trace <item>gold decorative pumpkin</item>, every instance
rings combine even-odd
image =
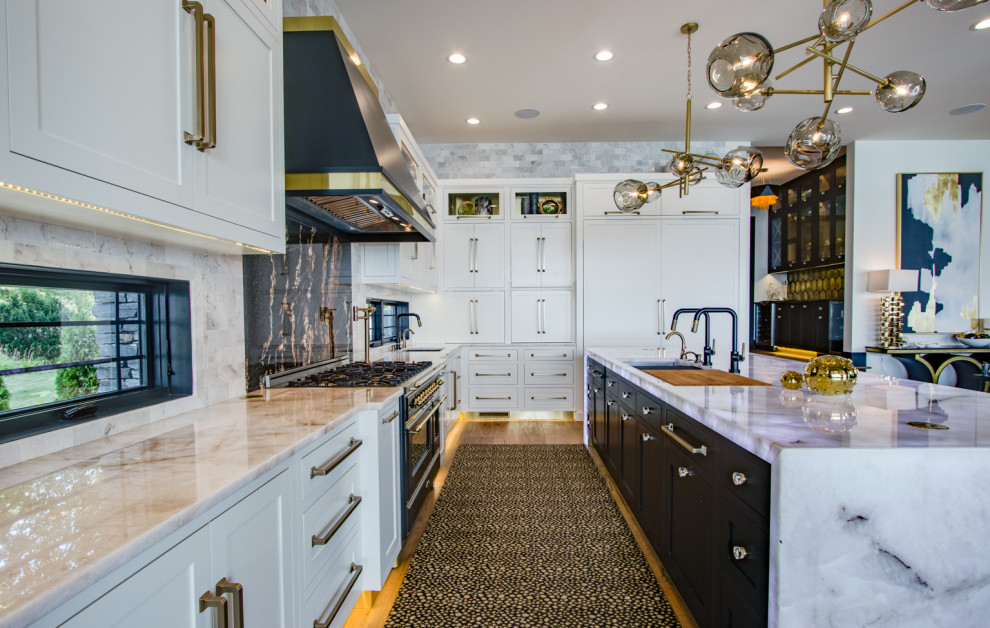
[[[785,371],[781,377],[781,383],[784,388],[790,390],[796,390],[800,389],[804,381],[804,376],[796,371]]]
[[[821,395],[839,395],[851,393],[857,381],[858,373],[851,360],[842,357],[830,355],[824,355],[812,359],[805,368],[805,380],[810,390]]]

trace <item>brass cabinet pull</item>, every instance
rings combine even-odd
[[[747,482],[748,478],[744,473],[738,472],[732,472],[731,477],[733,484],[737,486],[741,486]]]
[[[636,210],[636,211],[627,212],[617,211],[606,211],[605,210],[604,215],[620,215],[629,214],[640,215],[640,211]]]
[[[683,210],[681,215],[694,214],[701,214],[718,215],[720,211],[716,210]]]
[[[681,478],[689,477],[694,475],[694,471],[689,468],[681,466],[682,467],[678,467],[678,476]]]
[[[513,374],[509,372],[507,373],[475,373],[474,375],[477,377],[496,376],[503,377],[507,377]]]
[[[182,9],[193,16],[195,23],[195,68],[196,116],[196,129],[194,133],[184,132],[184,143],[191,145],[198,146],[204,137],[204,129],[206,114],[206,104],[204,96],[204,36],[203,32],[204,16],[204,10],[202,4],[194,0],[183,0]]]
[[[348,506],[337,520],[332,523],[321,535],[312,535],[311,542],[311,547],[313,547],[326,544],[347,520],[361,502],[362,497],[350,494],[348,498]]]
[[[569,375],[566,373],[547,373],[545,374],[538,374],[541,376],[549,376],[547,377],[553,376],[566,377]],[[538,375],[537,373],[533,372],[531,372],[531,377],[534,377]]]
[[[387,418],[382,419],[382,424],[386,424],[390,423],[399,416],[399,412],[397,411],[389,417]]]
[[[207,138],[198,143],[197,147],[199,151],[215,148],[217,139],[216,118],[217,109],[216,96],[216,44],[215,21],[214,16],[204,13],[203,17],[209,42],[208,47],[209,51],[206,60],[207,75],[206,80],[207,89],[205,111],[207,117],[205,126],[208,131]]]
[[[199,612],[202,613],[211,608],[215,608],[217,612],[217,628],[227,628],[227,599],[222,596],[215,595],[210,591],[206,591],[199,599]]]
[[[327,608],[325,612],[326,619],[316,619],[313,623],[313,628],[328,628],[353,588],[363,570],[363,566],[352,563],[350,566],[350,576],[338,591],[336,598]]]
[[[363,441],[352,437],[349,442],[347,448],[337,456],[318,467],[311,467],[311,479],[317,476],[324,476],[330,473],[363,444]]]
[[[738,561],[743,560],[748,556],[748,550],[743,546],[733,546],[732,551],[732,555],[733,559]]]
[[[541,398],[541,400],[567,400],[567,396],[562,396],[558,397],[549,397]],[[535,400],[538,399],[534,396],[531,396],[531,400]]]
[[[693,454],[700,454],[707,457],[707,448],[704,444],[698,447],[694,447],[674,432],[674,427],[673,423],[668,423],[667,425],[663,425],[661,429],[677,443],[689,452]]]
[[[476,396],[475,399],[478,400],[511,400],[511,396],[503,397],[482,397]]]
[[[565,358],[569,356],[565,353],[563,353],[559,355],[561,356],[559,357]],[[590,366],[589,368],[588,366],[588,371],[589,373],[593,373],[593,371]],[[531,357],[534,358],[536,357],[536,353],[531,353]]]
[[[473,357],[478,358],[483,357],[488,358],[499,358],[504,357],[500,354],[481,354],[475,353]],[[510,358],[512,354],[507,353],[503,356],[506,358]]]
[[[225,576],[216,585],[216,595],[221,596],[228,593],[232,595],[231,602],[232,620],[234,628],[244,628],[243,595],[243,588],[239,583],[229,582]]]

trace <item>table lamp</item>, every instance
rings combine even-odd
[[[868,271],[868,291],[875,292],[886,292],[890,294],[881,298],[880,318],[881,322],[881,337],[878,345],[883,348],[897,348],[905,345],[901,334],[903,323],[903,300],[899,292],[906,291],[917,291],[919,279],[919,270],[893,269]]]

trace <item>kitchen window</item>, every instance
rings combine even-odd
[[[408,313],[408,302],[368,299],[366,305],[376,309],[368,319],[369,331],[369,344],[373,347],[396,343],[400,342],[400,334],[408,325],[408,321],[398,319],[399,314]]]
[[[192,392],[189,282],[26,266],[0,265],[0,443],[188,395]]]

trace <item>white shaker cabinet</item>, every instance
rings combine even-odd
[[[294,581],[290,561],[289,476],[284,471],[95,601],[62,625],[73,628],[124,627],[136,625],[207,628],[217,625],[216,614],[225,613],[228,626],[251,625],[289,628],[293,623]],[[208,603],[201,613],[201,599]],[[243,622],[237,621],[242,608]]]
[[[437,290],[437,272],[436,243],[428,242],[415,242],[411,243],[365,243],[360,245],[363,251],[362,276],[364,283],[393,285],[433,292]]]
[[[445,294],[445,342],[454,343],[497,343],[504,342],[505,335],[504,326],[504,292],[450,292]]]
[[[443,232],[444,266],[445,287],[449,289],[474,288],[504,288],[504,224],[445,224]]]
[[[529,342],[564,343],[573,342],[573,292],[569,290],[541,290],[537,291],[515,291],[511,292],[512,330],[512,342]]]
[[[571,287],[573,281],[572,244],[572,227],[570,223],[552,223],[525,222],[512,224],[510,230],[510,270],[512,287]]]
[[[0,107],[10,134],[0,133],[6,145],[0,160],[0,175],[5,182],[224,240],[275,249],[284,248],[282,68],[281,37],[241,0],[205,0],[202,4],[179,0],[71,2],[42,0],[3,1],[0,34],[4,39],[6,77]],[[51,202],[51,216],[71,216],[75,222],[98,224],[107,214]],[[197,59],[206,60],[197,72]]]
[[[631,218],[612,220],[586,220],[584,226],[583,270],[584,274],[583,301],[584,346],[661,346],[665,326],[663,320],[672,313],[666,308],[661,295],[660,252],[660,221]],[[688,273],[691,259],[679,261]],[[701,243],[691,243],[697,248]]]

